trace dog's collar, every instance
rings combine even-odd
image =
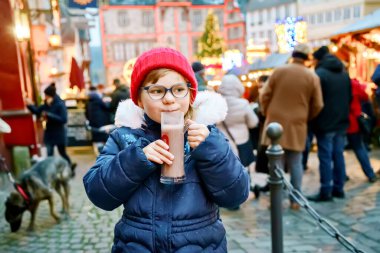
[[[19,192],[22,197],[25,201],[28,206],[30,204],[30,200],[31,200],[28,193],[24,190],[20,184],[15,183],[14,186],[17,191],[18,192]]]

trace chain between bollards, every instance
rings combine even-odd
[[[307,199],[296,189],[292,185],[285,177],[285,174],[281,168],[282,167],[276,167],[274,171],[276,173],[277,177],[281,178],[282,182],[283,182],[286,189],[294,200],[296,202],[308,212],[309,214],[324,231],[332,237],[336,239],[340,244],[350,251],[356,253],[365,253],[365,251],[358,249],[356,245],[348,240],[342,233],[325,218],[319,215],[310,205]]]
[[[269,162],[269,168],[270,176],[268,181],[270,185],[271,217],[272,250],[272,253],[283,253],[283,239],[282,216],[282,186],[284,186],[293,200],[306,210],[309,214],[325,232],[335,239],[348,250],[355,253],[365,253],[365,251],[359,249],[351,242],[335,227],[325,218],[319,215],[310,205],[307,199],[303,196],[301,192],[294,188],[292,184],[286,179],[284,171],[282,169],[282,162],[281,160],[284,153],[283,149],[278,143],[282,133],[282,126],[279,124],[274,122],[269,124],[266,131],[268,136],[271,140],[271,144],[268,148],[266,152]]]

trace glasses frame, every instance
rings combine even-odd
[[[145,90],[150,98],[153,100],[159,100],[163,99],[166,95],[169,90],[173,97],[178,98],[184,98],[188,95],[190,90],[194,90],[191,87],[191,83],[187,82],[186,85],[186,86],[188,89],[186,94],[182,97],[177,97],[177,96],[173,94],[173,90],[172,90],[174,86],[183,84],[185,83],[180,83],[174,84],[169,88],[167,88],[162,85],[157,84],[153,84],[149,86],[145,86],[140,88],[144,90]],[[152,98],[148,91],[152,86],[159,86],[164,88],[166,90],[161,98]]]

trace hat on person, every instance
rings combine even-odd
[[[307,44],[303,43],[301,43],[296,45],[295,46],[293,52],[304,53],[302,54],[309,55],[311,53],[311,49],[310,48]]]
[[[309,56],[309,55],[311,51],[310,47],[306,44],[302,43],[295,45],[292,55],[292,57],[296,58],[300,58],[304,60],[308,60]]]
[[[191,103],[193,102],[196,96],[197,92],[197,82],[193,70],[185,56],[179,52],[173,49],[167,48],[156,48],[145,52],[140,56],[139,56],[134,65],[131,77],[131,84],[130,88],[132,101],[137,105],[138,103],[138,91],[143,82],[146,77],[151,71],[156,69],[165,68],[173,70],[181,74],[184,78],[188,80],[191,85],[192,98]]]
[[[46,89],[45,87],[44,94],[49,96],[51,97],[54,97],[56,94],[56,89],[54,81],[53,83],[51,83]]]
[[[195,73],[199,72],[205,69],[204,65],[200,62],[198,61],[192,63],[192,68]]]
[[[329,53],[329,48],[327,46],[323,46],[321,47],[313,53],[313,57],[317,60],[321,60],[323,57]]]

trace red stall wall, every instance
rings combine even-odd
[[[22,112],[25,108],[22,89],[21,75],[27,77],[25,74],[28,70],[24,71],[23,62],[27,62],[18,57],[17,50],[19,50],[16,43],[18,43],[15,38],[14,33],[13,11],[8,0],[0,0],[0,11],[1,9],[0,22],[1,26],[0,31],[0,102],[0,116],[12,127],[12,133],[8,134],[4,134],[4,141],[7,146],[21,145],[30,146],[36,146],[36,138],[34,122],[31,113]],[[20,51],[20,56],[24,55]]]

